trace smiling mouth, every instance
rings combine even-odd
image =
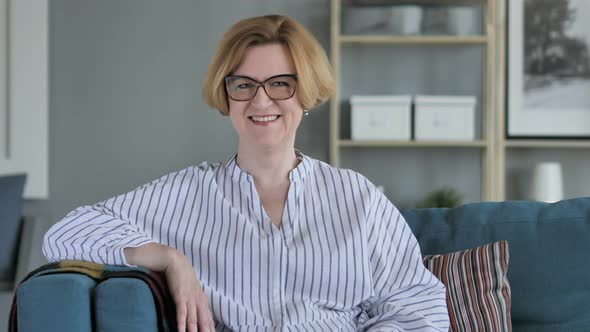
[[[249,116],[248,118],[257,123],[268,123],[272,122],[276,120],[281,116],[279,115],[272,115],[270,116]]]

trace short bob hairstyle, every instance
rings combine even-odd
[[[222,115],[229,115],[229,105],[225,87],[224,78],[234,72],[242,62],[244,54],[248,47],[272,43],[279,43],[287,46],[295,67],[298,77],[297,96],[304,110],[310,110],[326,101],[334,92],[334,78],[326,54],[315,38],[299,23],[290,17],[279,15],[267,15],[240,20],[231,27],[224,35],[208,68],[204,82],[202,92],[205,102],[211,107],[218,110]]]

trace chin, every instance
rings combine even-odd
[[[257,147],[264,150],[273,150],[285,147],[286,146],[284,138],[279,139],[278,140],[276,136],[267,136],[263,137],[257,137],[250,141]]]

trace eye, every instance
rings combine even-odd
[[[276,87],[288,87],[289,85],[289,83],[284,81],[276,81],[271,83],[271,86]]]
[[[253,87],[254,85],[251,83],[242,83],[234,86],[234,88],[235,90],[248,89]]]

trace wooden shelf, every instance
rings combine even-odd
[[[506,140],[505,147],[512,148],[569,148],[590,148],[590,140],[517,140],[511,139],[513,140]]]
[[[428,148],[439,148],[443,147],[448,148],[482,148],[486,147],[487,142],[482,140],[470,141],[404,141],[382,140],[369,140],[365,141],[349,140],[339,140],[338,143],[341,147],[408,147],[413,148],[417,147]]]
[[[384,35],[339,35],[339,42],[343,44],[405,44],[428,45],[437,44],[456,45],[465,44],[469,45],[476,44],[486,44],[488,40],[486,36],[406,36]]]
[[[355,6],[382,6],[405,5],[481,5],[485,3],[485,0],[347,0],[349,1],[344,0],[346,5]]]
[[[401,49],[405,46],[416,47],[430,46],[435,51],[455,48],[460,51],[467,47],[478,49],[482,55],[481,60],[482,83],[479,103],[482,111],[478,120],[483,139],[468,141],[401,141],[383,140],[361,141],[340,138],[342,126],[340,104],[343,98],[337,88],[330,105],[330,162],[336,166],[340,166],[340,157],[342,149],[372,149],[376,148],[417,149],[456,149],[458,155],[462,155],[464,151],[459,149],[471,149],[480,155],[479,179],[481,186],[481,200],[502,200],[505,189],[501,185],[504,181],[503,167],[505,146],[503,140],[497,135],[504,129],[498,125],[502,119],[497,114],[503,108],[499,94],[504,90],[502,83],[504,68],[501,64],[504,52],[505,0],[331,0],[331,26],[330,30],[331,62],[340,87],[342,65],[354,66],[354,63],[343,63],[341,54],[352,49],[370,46],[372,53],[372,48],[394,46]],[[391,7],[397,5],[419,5],[447,6],[472,5],[481,11],[482,32],[476,35],[463,36],[451,35],[395,35],[385,33],[364,35],[352,32],[343,33],[343,9],[355,7],[386,6]],[[395,52],[394,47],[389,47],[393,50],[377,50],[384,53],[390,51]],[[368,87],[360,90],[370,93]],[[395,77],[393,79],[403,80],[405,78]],[[350,10],[351,16],[355,10]]]

